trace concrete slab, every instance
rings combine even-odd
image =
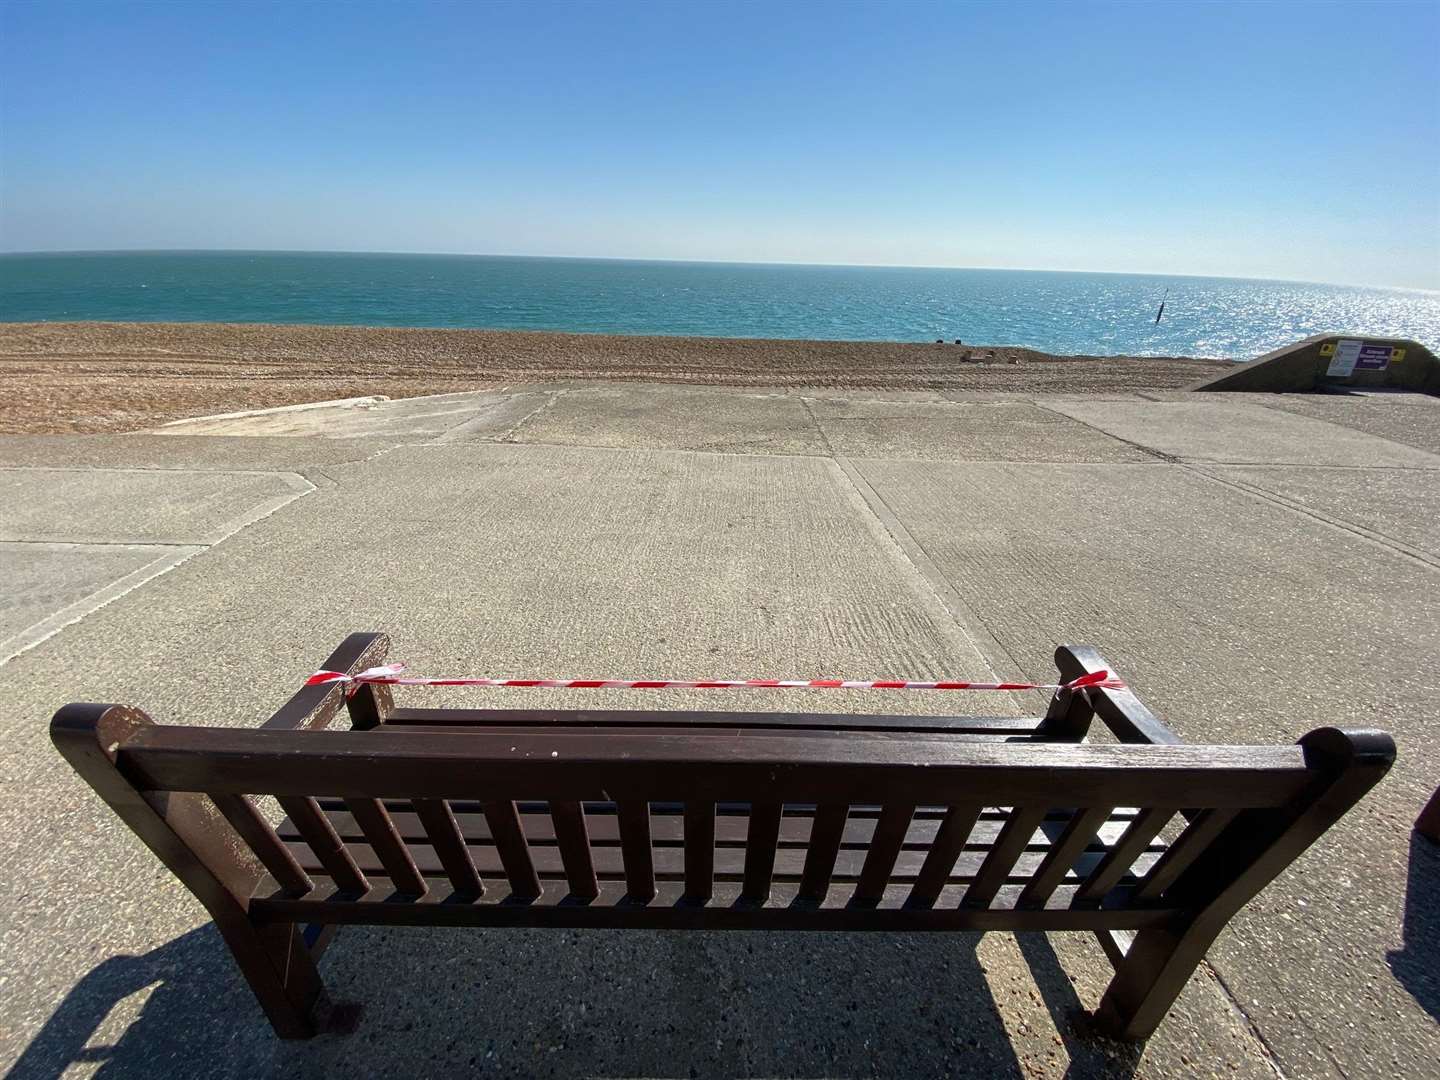
[[[560,394],[551,406],[528,420],[510,437],[517,442],[586,446],[695,450],[752,454],[824,454],[825,446],[801,399],[780,392],[759,393],[674,386],[575,388]]]
[[[894,391],[849,388],[806,387],[801,392],[806,399],[826,399],[892,401],[935,402],[948,400],[951,396],[951,392],[932,390]],[[988,398],[1020,396],[1002,393],[989,395],[983,395],[977,392],[972,396]]]
[[[1440,397],[1403,391],[1383,390],[1339,393],[1296,393],[1280,394],[1225,392],[1225,403],[1247,404],[1309,417],[1432,453],[1440,453]],[[1153,392],[1143,395],[1150,400],[1194,403],[1198,395],[1188,392]]]
[[[274,1041],[199,911],[45,745],[44,718],[64,698],[136,701],[165,721],[252,725],[292,689],[347,629],[388,627],[416,670],[982,674],[983,660],[836,465],[826,460],[492,445],[402,447],[376,460],[335,468],[337,487],[305,498],[0,668],[0,763],[6,797],[0,801],[0,905],[15,913],[0,941],[6,1012],[0,1055],[40,1074],[100,1056],[114,1072],[329,1075],[412,1071],[419,1058],[437,1074],[782,1075],[1171,1076],[1200,1060],[1230,1076],[1271,1077],[1262,1048],[1211,981],[1194,981],[1163,1033],[1140,1052],[1091,1039],[1073,1015],[1096,1004],[1109,967],[1089,938],[862,935],[343,932],[325,959],[333,996],[368,1003],[358,1035],[291,1046]],[[715,695],[700,691],[666,697],[666,705],[950,711],[956,704],[937,695],[902,699],[853,693]],[[653,694],[515,691],[483,698],[495,704],[654,704]],[[475,699],[458,691],[422,700]]]
[[[0,523],[0,540],[132,544],[155,543],[202,545],[214,543],[313,489],[312,484],[290,473],[223,473],[171,470],[0,468],[0,500],[9,508]]]
[[[115,582],[134,576],[159,563],[167,563],[177,555],[172,548],[142,545],[30,543],[0,543],[0,577],[6,584],[0,595],[0,659],[27,645],[32,636],[24,633],[60,613],[69,611]]]
[[[16,467],[180,469],[190,471],[302,471],[350,461],[358,461],[390,448],[402,440],[275,437],[239,437],[126,434],[122,435],[28,435],[0,436],[0,466]]]
[[[1423,553],[1440,564],[1440,481],[1428,471],[1404,469],[1355,469],[1284,466],[1196,466],[1201,472],[1277,497],[1291,505],[1334,522],[1358,528],[1375,538],[1386,540],[1415,553]]]
[[[865,400],[815,399],[810,405],[832,452],[845,456],[890,457],[911,459],[1154,462],[1155,457],[1078,422],[1026,402],[912,403]]]
[[[287,408],[254,414],[195,419],[155,429],[151,434],[169,436],[226,435],[257,437],[279,436],[336,438],[389,437],[409,441],[432,438],[463,428],[468,435],[499,434],[545,402],[544,396],[486,391],[378,401],[343,402],[321,407]]]
[[[225,653],[238,640],[259,651],[232,692],[273,664],[277,674],[255,692],[272,698],[292,688],[294,673],[320,659],[339,634],[361,627],[389,628],[417,665],[521,671],[588,669],[605,660],[617,670],[752,671],[761,674],[846,671],[964,673],[986,670],[967,640],[831,463],[724,456],[476,445],[405,447],[374,461],[334,469],[340,487],[294,504],[146,591],[143,629],[123,630],[126,641],[152,655],[142,670],[102,661],[105,677],[123,677],[113,690],[153,698],[163,653],[196,655],[207,641]],[[214,696],[185,677],[171,688],[182,699],[200,690],[204,712],[249,723],[255,714],[222,691]],[[814,694],[763,700],[794,708],[815,707]],[[920,703],[868,697],[861,707],[913,708]],[[739,698],[701,697],[691,703],[730,708]],[[51,671],[55,686],[74,686],[73,670]],[[93,641],[83,624],[66,639]],[[846,694],[820,698],[837,709]]]
[[[504,437],[534,414],[542,410],[551,403],[553,395],[539,391],[507,394],[502,398],[496,398],[482,406],[473,408],[461,422],[437,435],[435,441],[441,442],[460,441],[472,441]]]
[[[1282,395],[1271,406],[1345,427],[1440,455],[1440,397],[1410,393],[1390,393],[1383,396],[1355,395]]]
[[[1018,402],[1025,403],[1032,402],[1039,396],[1048,396],[1036,392],[1002,391],[955,390],[938,392],[937,396],[939,400],[964,404],[972,404],[1006,402]],[[1133,398],[1135,395],[1117,391],[1103,396],[1109,397]],[[852,391],[847,395],[853,399],[861,396]],[[1093,395],[1079,395],[1088,397]]]
[[[1331,424],[1256,405],[1225,400],[1146,402],[1086,402],[1073,399],[1055,402],[1049,407],[1126,441],[1184,460],[1208,463],[1332,465],[1440,469],[1440,456]]]
[[[1440,654],[1440,582],[1432,568],[1293,510],[1179,466],[967,464],[866,461],[855,465],[982,623],[1023,669],[1035,669],[1063,641],[1093,642],[1185,739],[1209,742],[1285,742],[1316,726],[1383,727],[1397,734],[1399,761],[1382,788],[1266,892],[1210,952],[1212,965],[1276,1055],[1284,1075],[1429,1075],[1440,1054],[1440,993],[1416,973],[1440,956],[1440,919],[1421,900],[1440,889],[1434,861],[1416,864],[1409,825],[1435,784],[1432,749],[1440,733],[1433,702],[1440,687],[1431,658]]]
[[[220,421],[246,418],[269,417],[274,415],[322,409],[337,409],[371,407],[391,400],[390,396],[376,394],[303,402],[260,408],[250,408],[183,418],[167,421],[154,429],[163,434],[193,425],[204,426]]]

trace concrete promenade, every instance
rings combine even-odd
[[[21,1076],[1028,1076],[1434,1077],[1440,1052],[1440,852],[1409,830],[1440,772],[1440,399],[1406,395],[1336,397],[1166,393],[1098,396],[766,391],[571,383],[212,421],[128,436],[0,436],[0,866],[0,1065]],[[1181,736],[1195,742],[1288,743],[1318,725],[1389,728],[1400,746],[1396,769],[1342,825],[1258,898],[1221,938],[1161,1031],[1141,1049],[1095,1039],[1083,1022],[1110,974],[1095,940],[1085,935],[807,935],[344,929],[322,963],[332,997],[364,1004],[357,1033],[278,1043],[198,905],[59,759],[45,733],[50,714],[67,700],[125,701],[166,722],[254,726],[352,630],[389,631],[395,657],[433,673],[1045,678],[1057,642],[1093,643]],[[660,705],[861,711],[1036,711],[1039,699],[825,692],[731,695],[668,691]],[[427,701],[538,705],[656,705],[644,692],[415,691]]]

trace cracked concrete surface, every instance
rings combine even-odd
[[[1408,827],[1435,781],[1440,481],[1421,402],[1245,396],[1075,397],[746,391],[551,384],[298,414],[194,434],[0,438],[0,482],[10,484],[0,555],[13,570],[0,633],[69,614],[79,620],[0,666],[8,708],[0,760],[0,856],[6,864],[0,937],[0,1058],[24,1076],[94,1068],[109,1074],[523,1075],[1430,1076],[1440,1052],[1439,854]],[[1097,1001],[1109,969],[1092,940],[1078,935],[832,935],[344,930],[323,963],[333,993],[366,1003],[359,1032],[296,1045],[275,1042],[198,907],[65,768],[44,738],[47,715],[65,699],[128,700],[168,722],[254,725],[351,629],[388,629],[411,666],[443,670],[912,675],[1044,677],[1057,641],[1095,643],[1174,727],[1191,741],[1286,742],[1323,723],[1390,728],[1402,748],[1391,778],[1231,925],[1156,1036],[1140,1049],[1094,1039],[1076,1016]],[[950,711],[952,701],[845,694],[742,699],[738,707]],[[512,691],[493,704],[581,704],[560,692]],[[144,578],[154,551],[185,553],[170,572]],[[75,604],[109,588],[105,605],[75,616]],[[655,704],[637,693],[605,696],[607,705]],[[715,705],[680,691],[666,705]],[[1036,704],[1007,698],[988,711]]]

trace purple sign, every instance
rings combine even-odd
[[[1392,357],[1392,345],[1364,344],[1361,348],[1355,364],[1355,370],[1365,370],[1382,371],[1387,369]]]

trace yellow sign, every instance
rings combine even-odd
[[[1332,342],[1324,343],[1320,348],[1320,355],[1323,357],[1333,356],[1336,348],[1336,343]]]
[[[1397,363],[1403,361],[1405,354],[1405,348],[1397,346],[1393,348],[1391,358],[1391,363]]]

